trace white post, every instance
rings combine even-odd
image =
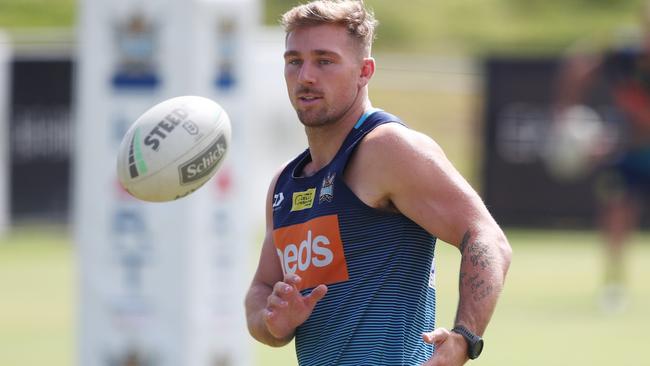
[[[244,366],[250,363],[250,343],[244,319],[243,298],[250,272],[248,251],[255,234],[247,210],[252,181],[246,178],[251,165],[246,153],[249,135],[247,124],[255,122],[250,116],[251,72],[244,66],[251,54],[251,36],[258,24],[259,0],[143,0],[135,2],[130,0],[98,1],[84,0],[80,8],[76,132],[74,199],[75,234],[78,251],[80,301],[78,352],[78,364],[85,366],[140,364],[201,366],[218,365]],[[170,97],[189,94],[210,97],[222,105],[231,117],[234,139],[229,156],[218,176],[189,197],[170,203],[155,204],[139,202],[119,189],[115,171],[117,148],[126,129],[143,112],[154,104]]]
[[[0,236],[4,235],[8,229],[10,219],[9,216],[9,185],[10,179],[9,160],[10,152],[9,150],[10,142],[8,133],[9,129],[9,112],[8,108],[9,88],[9,69],[11,58],[11,48],[9,38],[0,31]]]

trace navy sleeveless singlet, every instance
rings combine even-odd
[[[295,338],[298,361],[301,366],[324,365],[420,365],[430,358],[434,347],[422,341],[420,333],[433,330],[435,325],[434,250],[436,238],[402,214],[385,212],[367,206],[344,183],[343,174],[350,157],[365,135],[381,124],[400,121],[394,116],[379,110],[371,110],[362,116],[345,140],[333,160],[311,177],[302,177],[302,168],[311,160],[308,149],[285,167],[278,179],[274,192],[273,208],[274,242],[284,273],[296,273],[302,277],[301,292],[306,295],[318,284],[327,284],[328,292],[316,306],[308,320],[297,328]]]

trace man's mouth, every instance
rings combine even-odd
[[[310,103],[321,99],[323,98],[319,96],[309,95],[303,95],[298,97],[298,100],[305,103]]]

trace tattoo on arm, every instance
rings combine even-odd
[[[491,295],[493,290],[492,286],[486,283],[476,271],[477,269],[484,270],[488,269],[491,265],[493,261],[490,255],[487,245],[479,241],[472,241],[471,235],[468,230],[464,235],[459,247],[461,253],[464,266],[461,265],[461,270],[459,279],[461,287],[467,286],[474,301],[480,301]]]
[[[462,256],[463,253],[464,254],[465,249],[470,239],[470,234],[469,229],[464,235],[462,239],[459,248]]]

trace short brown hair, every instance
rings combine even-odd
[[[371,48],[375,35],[375,29],[378,24],[372,11],[365,8],[363,0],[316,0],[305,4],[299,5],[288,11],[282,16],[281,23],[288,34],[297,28],[307,26],[314,26],[324,24],[338,24],[346,27],[350,35],[359,42],[362,50],[364,50],[366,55],[370,55]]]

